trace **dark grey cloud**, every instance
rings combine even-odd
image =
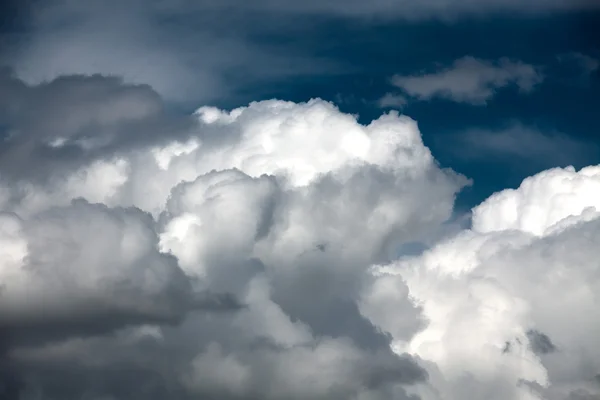
[[[556,348],[549,337],[545,334],[536,330],[528,330],[527,335],[530,346],[533,352],[540,355],[548,354],[556,351]]]
[[[571,392],[568,397],[567,400],[596,400],[600,399],[600,395],[591,393],[581,389]]]
[[[35,85],[28,85],[14,75],[10,69],[0,69],[0,126],[6,127],[0,145],[0,167],[4,170],[3,177],[31,175],[45,176],[50,170],[54,174],[63,169],[85,164],[93,160],[113,156],[134,147],[155,145],[176,138],[185,138],[196,124],[192,118],[175,114],[167,109],[160,95],[149,86],[126,84],[118,77],[96,75],[86,76],[82,75],[64,76]]]
[[[283,399],[322,398],[345,399],[361,393],[375,399],[393,398],[404,399],[419,399],[408,396],[402,387],[427,382],[427,374],[409,355],[399,356],[383,349],[377,352],[362,352],[344,341],[324,339],[313,344],[295,346],[290,348],[269,344],[244,345],[238,338],[228,345],[217,346],[203,343],[203,332],[195,329],[196,340],[179,341],[167,333],[160,338],[141,332],[134,336],[131,329],[107,336],[68,341],[40,348],[22,347],[12,351],[8,360],[11,370],[3,376],[12,393],[20,393],[15,399],[98,398],[131,399]],[[315,386],[299,384],[307,379]],[[203,319],[204,324],[211,319]]]
[[[24,220],[13,214],[0,214],[4,228],[2,234],[13,239],[14,247],[4,250],[17,257],[18,273],[6,271],[0,287],[0,298],[4,304],[0,308],[0,336],[6,347],[27,343],[42,343],[74,336],[103,334],[125,326],[148,323],[175,324],[181,321],[188,312],[199,310],[211,311],[238,310],[242,307],[235,297],[225,294],[195,293],[190,280],[180,268],[175,257],[157,252],[158,238],[151,216],[137,209],[112,209],[102,205],[91,204],[83,200],[76,200],[69,207],[53,208]],[[26,257],[19,262],[20,254],[27,251]],[[14,268],[9,260],[5,268]]]

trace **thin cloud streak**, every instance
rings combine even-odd
[[[510,85],[514,85],[522,92],[529,92],[544,79],[539,68],[522,62],[503,58],[495,62],[487,61],[467,56],[453,62],[451,66],[433,72],[406,76],[396,75],[391,78],[392,85],[403,90],[408,95],[418,100],[429,100],[438,98],[475,105],[485,105],[495,94],[499,90]]]

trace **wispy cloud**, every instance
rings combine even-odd
[[[544,133],[537,129],[514,123],[506,128],[497,130],[479,129],[472,129],[445,137],[439,136],[438,141],[439,146],[443,143],[445,149],[450,151],[457,157],[470,161],[493,160],[510,158],[513,162],[515,158],[521,162],[525,161],[536,164],[561,165],[570,164],[576,161],[586,160],[599,151],[596,145],[579,140],[558,132]]]
[[[496,62],[483,60],[468,56],[455,60],[451,66],[434,72],[408,76],[398,75],[393,76],[391,81],[394,86],[401,89],[408,95],[419,100],[429,100],[433,98],[441,98],[459,102],[477,105],[483,105],[495,95],[496,91],[510,85],[515,85],[521,92],[529,92],[544,79],[538,67],[518,61],[503,58]]]
[[[414,1],[400,0],[396,1],[384,0],[307,0],[300,2],[293,1],[259,0],[252,1],[228,0],[215,1],[211,0],[156,0],[150,4],[158,5],[164,9],[178,10],[182,8],[215,12],[225,10],[229,13],[266,12],[279,14],[284,13],[296,15],[305,14],[333,15],[362,18],[410,18],[414,19],[429,18],[446,18],[463,14],[477,15],[508,11],[524,14],[540,13],[552,11],[563,11],[598,8],[597,2],[586,0],[533,0],[526,2],[518,0],[430,0]]]
[[[570,52],[572,53],[562,54],[558,56],[558,60],[562,62],[568,62],[576,64],[580,69],[584,76],[588,76],[600,68],[600,60],[597,59],[589,55],[577,52]]]
[[[381,108],[396,108],[400,109],[404,107],[408,102],[405,96],[397,94],[391,93],[387,93],[379,99],[378,98],[377,105]]]
[[[302,26],[303,17],[338,17],[364,20],[454,18],[466,15],[486,14],[508,10],[520,13],[540,12],[594,7],[593,2],[536,0],[525,3],[517,0],[467,1],[445,0],[441,1],[427,0],[418,2],[379,0],[365,2],[361,0],[309,0],[301,2],[264,0],[248,2],[236,0],[149,0],[97,1],[49,0],[31,7],[24,25],[28,27],[18,40],[12,37],[4,48],[13,50],[8,55],[5,50],[0,56],[17,71],[18,75],[30,83],[38,83],[65,74],[83,73],[88,74],[96,73],[122,76],[128,83],[147,83],[169,100],[209,102],[244,90],[249,81],[258,86],[263,82],[305,75],[337,73],[348,66],[337,65],[329,59],[297,49],[291,51],[280,43],[264,38],[274,34],[278,37]],[[0,37],[1,42],[8,40]]]

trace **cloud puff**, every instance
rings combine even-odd
[[[469,393],[476,398],[503,399],[558,399],[599,396],[600,392],[596,378],[599,368],[596,340],[600,327],[596,318],[590,318],[597,301],[598,270],[593,243],[598,239],[598,201],[599,167],[589,167],[578,171],[571,168],[550,170],[529,178],[517,189],[497,193],[473,210],[473,227],[445,240],[418,256],[405,258],[386,266],[376,267],[374,285],[364,295],[362,311],[394,337],[392,344],[399,352],[407,352],[430,363],[426,368],[434,385],[440,388],[444,398],[457,399]],[[407,338],[395,333],[394,304],[403,305],[404,299],[397,293],[403,293],[421,307],[428,326],[413,337]],[[372,306],[390,301],[387,309]]]
[[[572,167],[564,169],[551,169],[524,180],[519,189],[515,190],[507,190],[493,195],[473,210],[473,229],[483,232],[489,232],[499,230],[510,230],[515,229],[537,235],[541,235],[549,230],[558,229],[558,224],[569,224],[578,220],[567,218],[573,216],[593,216],[593,210],[600,207],[596,196],[600,190],[599,171],[597,167],[587,167],[576,173]]]
[[[439,71],[420,75],[405,76],[397,75],[393,76],[391,80],[392,85],[402,89],[406,94],[419,100],[429,100],[435,98],[447,99],[452,101],[477,105],[483,105],[494,96],[497,90],[510,85],[516,85],[521,92],[530,92],[543,78],[538,68],[528,64],[504,58],[494,62],[479,59],[468,56],[457,60],[450,66]]]

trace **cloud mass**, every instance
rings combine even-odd
[[[598,268],[594,256],[598,237],[600,174],[597,167],[553,169],[529,178],[518,189],[499,192],[474,209],[471,228],[448,227],[456,194],[471,181],[459,174],[440,167],[423,141],[415,121],[392,111],[365,125],[322,100],[297,103],[275,100],[256,102],[231,110],[202,106],[192,116],[177,117],[163,107],[161,97],[150,89],[99,76],[65,77],[38,85],[27,85],[13,76],[5,76],[4,120],[12,133],[4,140],[0,184],[0,387],[8,400],[99,399],[457,399],[562,399],[600,394],[594,380],[600,369],[596,340],[600,327],[595,311]],[[423,250],[399,256],[398,249],[409,246]]]
[[[27,0],[0,12],[0,400],[600,400],[600,297],[600,186],[599,145],[594,142],[598,54],[592,45],[573,43],[589,30],[600,3],[591,1],[519,0],[307,0],[300,2],[272,0]],[[529,50],[542,42],[549,48]]]
[[[411,355],[393,353],[387,339],[360,311],[356,302],[368,278],[366,270],[371,263],[389,260],[399,242],[425,238],[451,215],[454,195],[469,181],[454,172],[440,169],[422,142],[414,120],[389,113],[365,126],[321,99],[300,104],[272,100],[229,111],[203,106],[192,117],[170,124],[158,97],[148,89],[94,76],[65,78],[30,87],[13,77],[4,83],[20,101],[5,117],[13,132],[3,143],[21,158],[2,157],[6,172],[0,177],[2,306],[0,312],[3,364],[15,366],[5,385],[16,385],[16,399],[70,397],[81,398],[255,398],[408,398],[410,385],[427,382],[427,373]],[[160,377],[160,383],[138,388],[132,380],[117,381],[117,363],[128,374]],[[404,306],[415,330],[419,323],[418,312],[408,300]],[[51,371],[59,371],[66,381],[57,387]],[[59,113],[81,106],[75,115]],[[151,120],[156,133],[143,130]],[[31,111],[39,117],[33,121],[25,116]],[[339,316],[334,324],[329,317],[333,311]],[[172,133],[167,141],[160,131]],[[433,194],[431,203],[421,200]]]

